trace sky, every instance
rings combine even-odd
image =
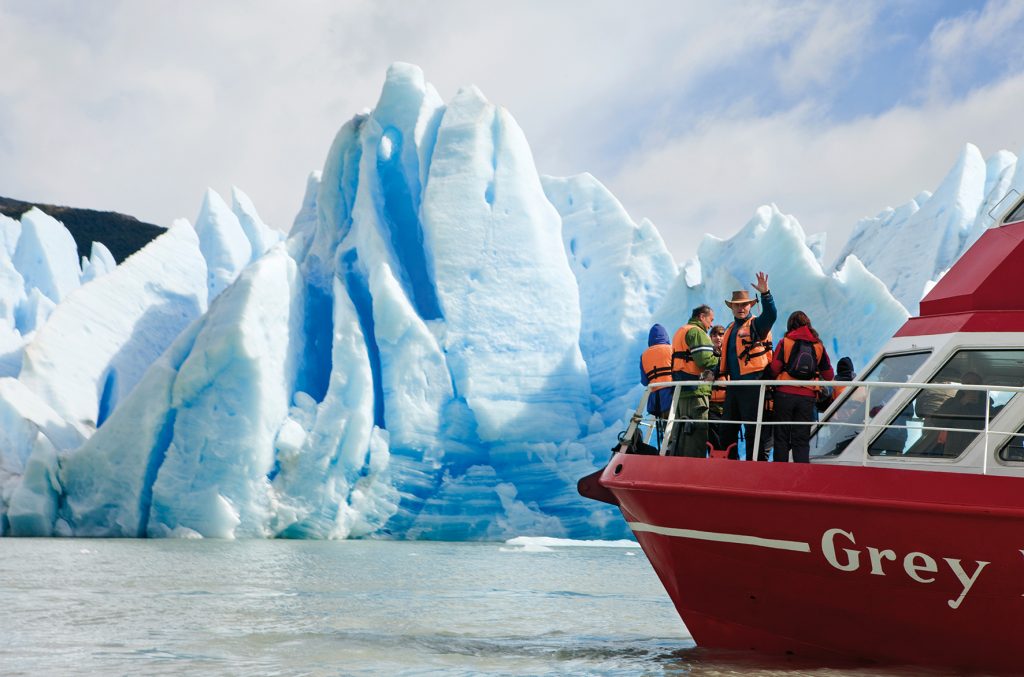
[[[946,1],[771,2],[685,1],[301,0],[290,3],[259,0],[0,0],[0,196],[120,212],[166,227],[180,216],[194,221],[208,186],[228,197],[234,185],[250,195],[266,223],[287,231],[298,212],[309,173],[321,168],[334,135],[346,120],[376,104],[388,65],[399,60],[417,64],[446,101],[470,83],[510,112],[527,134],[539,172],[560,177],[589,171],[609,188],[634,220],[651,219],[679,263],[692,256],[706,232],[724,239],[736,233],[762,204],[772,203],[797,218],[808,233],[827,232],[827,259],[838,253],[857,221],[937,187],[969,141],[988,156],[1004,148],[1018,155],[1024,148],[1024,0]]]

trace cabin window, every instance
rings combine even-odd
[[[1016,206],[1011,214],[1004,219],[1002,223],[1006,224],[1024,221],[1024,201]]]
[[[815,456],[829,456],[839,454],[861,431],[864,421],[865,392],[855,387],[846,389],[835,406],[823,417],[821,421],[837,424],[818,427],[812,434],[811,443],[811,453]],[[930,351],[915,352],[884,355],[860,380],[868,382],[908,382],[930,355]],[[898,391],[894,388],[872,388],[871,393],[871,409],[877,411]]]
[[[871,455],[880,456],[955,458],[960,456],[986,426],[986,408],[990,422],[1010,400],[1014,393],[961,389],[961,385],[996,385],[1019,386],[1024,383],[1024,350],[962,350],[955,353],[928,383],[949,387],[918,390],[915,396],[889,423],[889,427],[875,437],[868,450]]]
[[[998,456],[1000,460],[1010,462],[1024,462],[1024,426],[1016,431],[1018,436],[1012,438],[1006,443],[1002,447],[999,451]]]

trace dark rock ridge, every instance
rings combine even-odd
[[[19,201],[0,196],[0,214],[18,219],[32,207],[36,207],[64,224],[75,240],[79,256],[90,257],[92,242],[99,241],[108,248],[118,264],[164,232],[167,229],[148,223],[142,222],[131,216],[118,213]]]

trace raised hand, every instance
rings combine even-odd
[[[763,272],[757,272],[757,282],[750,285],[758,292],[763,295],[769,291],[768,280],[767,274]]]

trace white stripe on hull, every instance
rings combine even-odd
[[[810,545],[805,542],[763,538],[740,534],[733,534],[664,527],[638,522],[626,522],[633,532],[649,532],[667,536],[717,542],[732,543],[799,552],[810,552]]]

